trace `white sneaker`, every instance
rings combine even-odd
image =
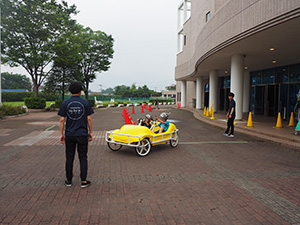
[[[229,135],[228,136],[228,137],[233,138],[235,137],[233,136],[235,135],[231,134]]]
[[[228,134],[226,133],[222,134],[227,137],[228,137]]]

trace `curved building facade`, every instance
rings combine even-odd
[[[178,51],[175,72],[175,77],[177,84],[177,101],[181,103],[182,107],[195,107],[199,109],[214,104],[216,112],[226,110],[227,100],[226,95],[231,91],[235,93],[237,119],[242,119],[242,114],[251,111],[255,114],[274,116],[280,111],[286,114],[290,113],[295,103],[300,86],[300,0],[213,0],[183,0],[178,6]]]

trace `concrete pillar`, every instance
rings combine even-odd
[[[202,102],[204,90],[202,89],[204,89],[203,78],[201,77],[197,77],[196,84],[196,109],[201,109],[202,107]]]
[[[211,108],[213,101],[214,103],[214,112],[218,111],[217,110],[218,102],[217,103],[218,95],[218,74],[216,70],[212,70],[214,71],[210,71],[209,76],[209,108]]]
[[[246,70],[244,72],[244,81],[243,98],[243,113],[247,113],[249,112],[250,96],[250,72]]]
[[[186,81],[181,81],[181,107],[186,107]]]
[[[231,92],[235,93],[236,109],[236,120],[242,120],[243,110],[243,100],[244,76],[244,55],[240,54],[236,54],[231,57]]]

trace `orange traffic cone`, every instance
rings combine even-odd
[[[249,112],[248,121],[246,127],[253,128],[254,126],[253,125],[252,116],[251,112]]]
[[[289,124],[288,126],[290,127],[294,127],[295,125],[294,120],[294,116],[292,111],[291,114]]]
[[[281,119],[281,115],[279,111],[276,125],[276,126],[272,128],[283,128]]]
[[[132,114],[135,114],[135,110],[133,105],[132,110]]]

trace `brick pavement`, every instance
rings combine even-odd
[[[121,109],[99,109],[93,116],[94,139],[89,148],[89,170],[88,177],[93,183],[88,189],[80,189],[78,158],[75,162],[74,175],[74,186],[68,188],[63,185],[64,177],[64,146],[58,143],[58,118],[53,112],[37,116],[30,115],[0,122],[0,211],[0,224],[252,224],[300,224],[300,152],[294,149],[256,139],[240,133],[234,140],[222,136],[222,129],[211,127],[195,119],[191,112],[168,108],[164,110],[172,112],[170,119],[175,120],[180,132],[180,145],[174,149],[167,145],[154,146],[149,155],[143,158],[138,156],[132,148],[125,147],[118,152],[109,151],[104,140],[104,131],[120,127],[122,123]],[[136,119],[144,115],[138,113],[132,116]],[[151,115],[160,114],[156,110]]]

